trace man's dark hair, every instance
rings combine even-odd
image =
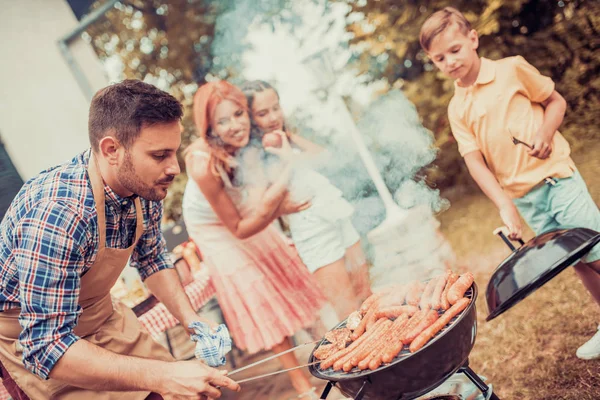
[[[125,148],[129,148],[138,136],[142,127],[162,123],[168,123],[181,120],[183,111],[181,103],[171,95],[150,84],[137,80],[125,80],[121,82],[111,85],[100,90],[94,95],[90,106],[88,127],[90,143],[94,151],[98,151],[100,139],[108,135],[113,135]]]

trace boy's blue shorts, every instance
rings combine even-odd
[[[556,180],[556,186],[551,186],[545,183],[539,185],[522,197],[513,200],[524,219],[537,235],[553,229],[562,229],[579,227],[588,228],[600,232],[600,211],[591,196],[584,181],[577,170],[571,177]],[[600,259],[600,244],[598,244],[581,260],[585,262],[592,262]]]

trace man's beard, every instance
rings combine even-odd
[[[144,184],[137,174],[132,162],[131,156],[130,152],[126,152],[123,166],[118,170],[117,177],[122,186],[129,191],[149,201],[162,201],[166,196],[165,192],[154,187],[150,187]]]

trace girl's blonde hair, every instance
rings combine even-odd
[[[212,124],[216,108],[222,101],[227,100],[234,102],[248,112],[247,100],[243,92],[238,88],[232,84],[226,81],[220,80],[202,85],[195,94],[193,104],[193,116],[199,138],[190,144],[184,153],[185,160],[194,150],[201,150],[209,153],[209,169],[212,175],[218,179],[222,179],[222,173],[231,174],[236,163],[234,159],[227,150],[225,143],[216,135],[212,131]]]

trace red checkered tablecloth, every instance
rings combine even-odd
[[[147,312],[138,317],[143,327],[157,340],[167,330],[177,325],[180,322],[168,311],[163,303],[159,303]],[[210,300],[216,293],[206,267],[194,274],[194,281],[185,286],[185,290],[194,309],[198,310]]]

